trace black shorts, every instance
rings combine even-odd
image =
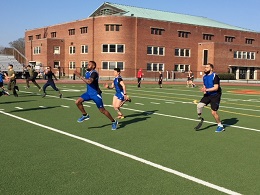
[[[211,108],[213,111],[217,111],[219,108],[221,97],[222,94],[220,93],[218,93],[214,95],[204,95],[204,96],[201,100],[200,102],[206,104],[206,105],[211,104]]]
[[[3,82],[0,82],[0,87],[3,87]]]

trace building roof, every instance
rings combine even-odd
[[[162,11],[144,8],[141,8],[133,6],[124,5],[107,2],[106,2],[100,6],[97,10],[90,15],[90,17],[104,15],[116,15],[129,16],[143,18],[158,20],[163,21],[167,21],[171,22],[187,24],[203,26],[219,28],[225,29],[229,29],[242,31],[255,32],[255,31],[235,26],[224,23],[211,19],[205,17],[188,15],[186,14],[182,14],[171,12]]]

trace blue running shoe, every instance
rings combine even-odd
[[[223,126],[218,126],[215,132],[221,132],[225,130]]]
[[[116,130],[117,129],[118,121],[116,119],[115,122],[112,122],[112,130]]]
[[[84,114],[82,117],[77,120],[77,122],[81,123],[82,122],[85,120],[87,120],[91,117],[88,115],[84,116]]]

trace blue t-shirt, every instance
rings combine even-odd
[[[114,82],[114,86],[117,94],[118,93],[123,93],[123,88],[120,83],[122,81],[123,81],[122,77],[120,76],[116,77],[115,76]]]
[[[221,93],[220,80],[219,76],[215,73],[213,72],[212,74],[208,75],[205,74],[203,77],[203,82],[205,86],[207,89],[210,88],[214,87],[214,84],[218,84],[219,86],[217,91],[213,91],[211,92],[207,91],[206,94],[209,95],[214,95],[218,93]]]
[[[98,82],[99,76],[96,70],[91,70],[93,71],[87,71],[85,75],[85,78],[88,79],[92,78],[93,80],[94,81],[90,84],[87,84],[87,93],[91,95],[101,94],[101,90],[100,90]]]
[[[3,82],[3,74],[4,73],[0,72],[0,82]]]

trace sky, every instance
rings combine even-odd
[[[95,10],[105,2],[101,0],[43,0],[39,1],[35,0],[0,0],[0,16],[1,20],[0,25],[0,46],[8,47],[10,42],[14,41],[20,38],[24,38],[25,31],[30,29],[39,28],[62,23],[74,21],[75,20],[88,18]],[[259,9],[260,5],[260,0],[217,0],[213,1],[205,0],[107,0],[110,2],[139,7],[159,10],[204,17],[216,20],[224,23],[260,32],[260,13]]]

